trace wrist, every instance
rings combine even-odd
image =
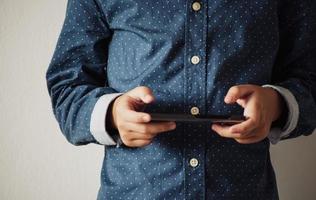
[[[280,93],[276,90],[273,88],[265,88],[268,89],[271,91],[272,91],[272,95],[275,103],[272,110],[273,111],[272,122],[274,123],[281,120],[280,119],[284,116],[285,106],[286,108],[285,104],[286,104],[284,99]]]
[[[116,120],[116,111],[117,101],[119,97],[116,98],[111,102],[110,107],[110,124],[112,129],[117,129]]]

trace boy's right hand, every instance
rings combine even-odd
[[[111,109],[112,114],[110,116],[112,117],[111,122],[113,128],[118,129],[122,141],[126,146],[133,147],[140,147],[148,145],[157,134],[175,129],[177,124],[174,122],[151,122],[151,117],[148,113],[142,112],[146,105],[154,101],[154,97],[150,88],[143,86],[139,86],[129,91],[118,97],[114,100],[113,105]]]

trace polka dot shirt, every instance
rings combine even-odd
[[[290,89],[298,103],[301,112],[297,127],[289,137],[295,137],[310,132],[316,123],[312,116],[316,111],[315,103],[309,86],[315,78],[315,29],[315,3],[307,0],[176,0],[158,0],[154,1],[134,0],[68,0],[65,19],[53,57],[46,73],[47,85],[51,98],[53,111],[61,129],[68,141],[75,145],[84,145],[90,143],[98,143],[91,133],[89,125],[91,114],[95,104],[101,95],[127,91],[141,85],[149,87],[153,90],[157,101],[146,108],[148,112],[189,113],[192,107],[197,107],[200,114],[243,114],[240,106],[223,104],[224,96],[231,86],[239,84],[274,84]],[[140,148],[104,146],[104,156],[98,200],[111,199],[212,199],[216,200],[237,199],[262,199],[267,200],[278,199],[278,194],[274,171],[270,159],[268,138],[249,145],[239,144],[235,140],[221,137],[212,131],[209,123],[183,123],[179,122],[176,129],[156,136],[150,145]]]

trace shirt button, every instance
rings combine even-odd
[[[197,167],[198,164],[198,160],[196,158],[192,158],[191,160],[190,158],[190,166],[193,167]]]
[[[191,63],[195,65],[199,63],[200,61],[200,60],[199,56],[192,56],[191,59]]]
[[[195,11],[199,11],[201,8],[201,4],[198,2],[194,2],[192,5],[192,9]]]
[[[191,109],[191,113],[192,115],[196,115],[199,114],[199,108],[197,107],[192,107]]]

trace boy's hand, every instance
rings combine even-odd
[[[220,135],[224,137],[233,138],[239,143],[246,144],[258,142],[266,138],[270,130],[271,125],[273,121],[277,120],[280,116],[282,112],[284,104],[283,98],[274,89],[266,87],[262,87],[255,85],[246,84],[244,85],[239,85],[231,87],[228,92],[225,98],[225,103],[230,104],[236,102],[244,108],[244,116],[249,117],[246,121],[232,126],[223,126],[216,124],[212,124],[212,129]]]
[[[156,135],[162,132],[168,131],[172,130],[176,128],[176,122],[150,122],[151,116],[147,113],[141,112],[144,108],[145,105],[154,101],[154,97],[150,88],[143,86],[139,86],[129,91],[115,99],[112,108],[112,118],[111,122],[113,127],[118,130],[122,141],[126,146],[133,147],[140,147],[148,145]]]

